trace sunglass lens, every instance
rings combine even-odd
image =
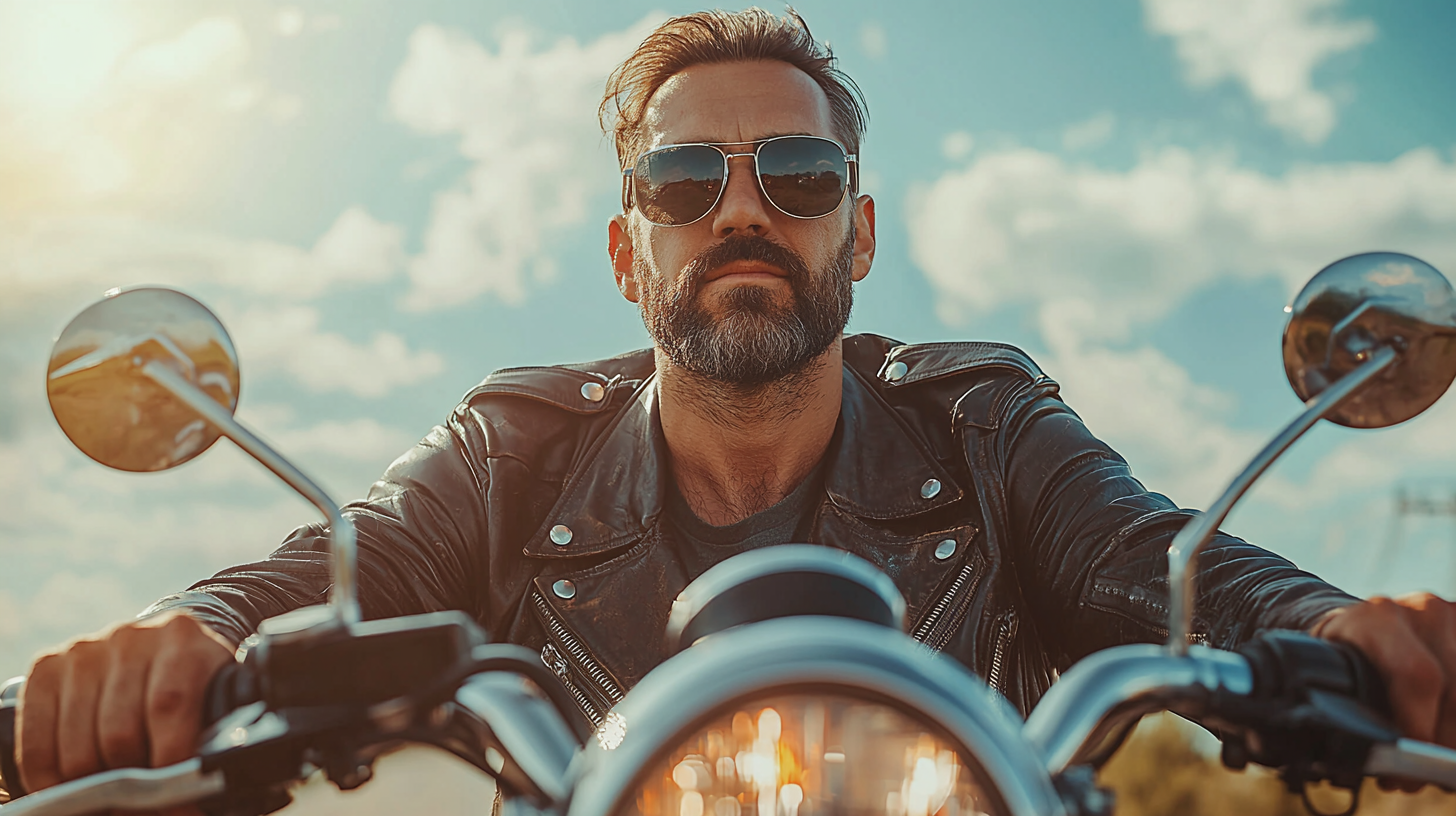
[[[763,144],[758,154],[758,169],[764,193],[773,204],[788,214],[803,218],[822,217],[835,210],[843,199],[847,185],[848,173],[846,157],[839,145],[824,139],[804,137],[778,139]]]
[[[665,226],[683,225],[701,219],[716,203],[724,182],[724,155],[713,147],[689,145],[664,149],[646,154],[638,161],[633,174],[633,193],[636,205],[648,221]]]

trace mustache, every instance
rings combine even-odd
[[[695,295],[705,276],[710,272],[732,262],[739,261],[765,263],[775,266],[784,271],[791,284],[802,284],[809,276],[808,264],[796,252],[763,236],[745,235],[729,237],[699,253],[684,266],[682,278],[684,291],[680,294],[690,297]]]

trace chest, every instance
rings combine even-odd
[[[645,535],[592,564],[563,559],[542,563],[526,583],[507,638],[539,652],[547,666],[563,680],[589,720],[598,721],[641,677],[669,656],[663,638],[673,600],[692,580],[717,563],[752,547],[751,543],[706,546],[701,542],[690,543],[669,524],[652,524]],[[979,507],[967,500],[923,518],[883,525],[860,519],[826,500],[815,510],[807,542],[846,550],[870,562],[889,575],[905,598],[910,634],[931,648],[945,651],[975,669],[979,647],[995,628],[990,589],[995,583],[996,563],[985,543]]]

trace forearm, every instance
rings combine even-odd
[[[485,526],[481,484],[462,454],[466,447],[454,429],[436,428],[420,445],[393,464],[364,501],[342,509],[356,528],[359,599],[365,618],[392,617],[446,609],[463,609],[479,617],[470,588],[478,584],[483,566],[477,562],[478,545],[483,542]],[[262,561],[230,568],[154,604],[143,616],[181,607],[235,643],[253,633],[263,620],[306,605],[326,603],[332,583],[330,548],[327,529],[319,523],[296,529],[275,552]]]
[[[1132,475],[1124,459],[1090,434],[1071,409],[1049,396],[1025,405],[1008,428],[1007,480],[1014,550],[1030,603],[1070,661],[1103,647],[1131,641],[1155,641],[1166,637],[1169,611],[1167,550],[1176,534],[1194,514],[1147,490]],[[1198,558],[1194,634],[1218,646],[1233,647],[1264,628],[1309,629],[1322,615],[1356,600],[1272,553],[1231,536],[1217,534]]]

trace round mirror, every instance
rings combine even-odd
[[[80,450],[103,465],[132,472],[158,471],[181,465],[215,443],[220,433],[143,371],[148,364],[164,365],[181,375],[229,411],[235,411],[241,382],[235,348],[221,323],[206,307],[185,294],[161,287],[112,291],[71,321],[53,347],[48,369],[47,390],[51,409],[63,431]]]
[[[1406,254],[1379,252],[1350,256],[1325,267],[1307,284],[1287,310],[1291,315],[1283,337],[1283,354],[1287,377],[1300,400],[1308,401],[1360,365],[1372,350],[1388,345],[1401,353],[1389,368],[1326,415],[1332,422],[1355,428],[1379,428],[1401,423],[1421,413],[1443,395],[1456,376],[1456,294],[1444,276],[1428,264]]]

